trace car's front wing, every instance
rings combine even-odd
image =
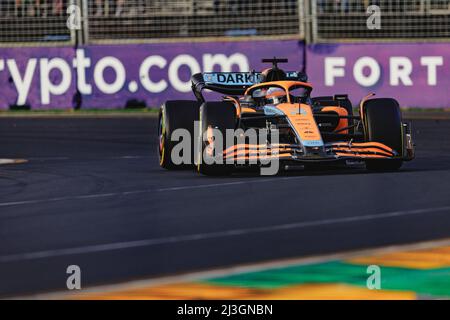
[[[240,144],[232,146],[222,152],[223,160],[228,163],[233,162],[240,163],[250,161],[256,162],[276,159],[281,160],[292,160],[302,162],[339,160],[346,159],[358,159],[362,160],[373,159],[403,159],[402,154],[381,143],[374,142],[353,143],[349,142],[326,143],[324,147],[310,148],[306,148],[300,145],[292,144]]]

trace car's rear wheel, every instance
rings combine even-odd
[[[158,150],[159,162],[161,167],[170,170],[188,168],[194,164],[194,157],[195,121],[198,120],[200,103],[196,101],[178,100],[180,101],[168,101],[160,107],[158,126],[158,138],[159,136]],[[177,129],[185,129],[190,135],[190,141],[188,142],[190,147],[190,155],[183,154],[186,150],[182,149],[180,153],[180,159],[188,159],[187,163],[173,159],[172,152],[174,148],[179,141],[172,141],[172,136]]]
[[[364,130],[366,141],[383,143],[396,151],[399,155],[403,154],[403,143],[402,122],[401,111],[398,103],[395,99],[385,98],[379,99],[372,99],[365,102],[363,108]],[[366,161],[366,169],[373,171],[387,171],[398,170],[402,165],[403,161],[400,159],[375,159]]]
[[[226,146],[226,129],[235,129],[236,125],[236,110],[233,104],[229,102],[205,102],[200,108],[200,121],[201,135],[199,138],[199,148],[197,161],[198,161],[197,167],[199,172],[204,175],[219,176],[228,175],[232,173],[234,166],[229,164],[226,164],[225,161],[213,161],[212,156],[207,160],[207,148],[211,146],[211,142],[207,140],[208,131],[214,130],[222,135],[222,142],[218,144],[219,141],[214,140],[214,151],[220,154]]]
[[[353,107],[351,102],[346,95],[338,95],[336,96],[329,96],[315,97],[312,99],[315,104],[320,106],[319,111],[321,111],[325,107],[337,107],[344,108],[346,111],[348,116],[353,116]],[[353,134],[355,129],[353,128],[354,120],[350,118],[346,120],[348,128],[348,133]],[[340,115],[336,112],[330,111],[326,111],[325,113],[333,114],[337,116]],[[326,122],[330,122],[329,118],[324,121]],[[338,124],[340,120],[337,118],[336,123]],[[317,117],[320,119],[320,116]]]

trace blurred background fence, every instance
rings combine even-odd
[[[450,0],[370,0],[356,1],[346,0],[334,1],[318,0],[311,2],[312,8],[311,12],[313,33],[312,38],[316,41],[323,42],[329,40],[335,41],[344,40],[393,40],[397,41],[403,39],[422,40],[450,38]],[[381,29],[367,29],[367,8],[372,5],[376,5],[380,7]]]
[[[310,42],[384,40],[437,40],[450,38],[450,0],[276,0],[120,0],[0,0],[0,45],[40,45],[44,43],[59,44],[75,43],[76,40],[86,44],[100,43],[147,42],[200,38],[215,38],[266,37],[306,39]],[[369,5],[378,5],[381,10],[381,29],[369,30],[366,23],[368,16],[366,10]],[[79,6],[82,22],[80,31],[69,30],[66,23],[69,15],[67,8],[72,4]]]
[[[99,0],[95,1],[88,1],[88,11],[89,33],[88,38],[92,41],[113,41],[172,38],[215,37],[290,35],[303,37],[299,15],[299,2],[295,0],[255,0],[251,1],[229,0],[189,0],[149,1],[140,0],[128,1],[117,0],[119,1]]]
[[[65,44],[73,42],[74,36],[66,25],[67,16],[66,15],[67,1],[61,0],[0,0],[0,44],[25,44],[60,43]]]

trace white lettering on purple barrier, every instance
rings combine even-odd
[[[23,78],[22,77],[19,70],[15,60],[13,59],[8,59],[7,62],[8,69],[17,91],[18,95],[16,102],[17,105],[22,105],[26,104],[33,77],[36,67],[37,63],[37,59],[33,58],[28,60],[28,61]]]
[[[124,66],[120,60],[116,58],[111,56],[107,56],[99,60],[96,65],[94,69],[94,80],[98,89],[104,93],[109,94],[114,94],[120,91],[123,87],[125,83],[126,79],[126,72]],[[111,83],[107,83],[104,78],[104,72],[106,68],[112,68],[115,73],[115,80]]]
[[[401,84],[405,86],[412,86],[413,82],[410,76],[413,70],[413,66],[411,60],[407,57],[390,57],[390,85],[395,86],[399,86],[401,82]]]
[[[85,56],[85,53],[83,49],[77,49],[76,52],[76,56],[74,60],[73,58],[73,67],[76,68],[77,76],[77,87],[81,94],[88,95],[92,94],[92,85],[87,83],[86,78],[86,69],[90,67],[91,65],[91,59]]]
[[[179,70],[183,65],[187,66],[190,70],[190,75],[195,74],[201,72],[200,66],[196,59],[188,54],[183,54],[176,57],[170,64],[168,74],[169,80],[171,84],[177,91],[181,92],[186,93],[191,91],[191,82],[190,78],[186,81],[182,81],[179,77]]]
[[[374,85],[379,81],[381,73],[380,67],[378,63],[373,57],[365,57],[359,58],[356,62],[354,66],[353,73],[355,79],[357,83],[365,87],[370,87]],[[364,69],[368,68],[370,71],[368,75],[364,75]]]
[[[158,93],[162,92],[167,89],[168,85],[167,81],[163,79],[155,83],[150,77],[150,72],[152,67],[157,67],[161,69],[165,68],[167,64],[167,60],[161,56],[157,55],[153,55],[155,56],[150,56],[146,58],[140,66],[139,75],[143,87],[148,91],[152,93]]]
[[[41,98],[42,104],[46,105],[50,103],[50,99],[51,95],[61,95],[67,92],[71,84],[71,70],[69,65],[67,61],[61,58],[55,58],[49,59],[43,58],[45,59],[40,59],[40,71],[41,93]],[[51,81],[50,76],[51,71],[55,69],[61,73],[61,80],[59,84],[55,84]]]
[[[432,86],[436,86],[437,84],[437,67],[439,66],[443,66],[444,64],[444,60],[442,56],[429,56],[427,57],[421,57],[421,65],[427,67],[427,81],[428,85]]]
[[[203,54],[203,72],[213,72],[216,65],[220,66],[220,72],[231,72],[233,65],[238,66],[238,70],[244,72],[249,70],[249,65],[248,58],[244,54],[236,53],[228,57],[224,54],[214,54],[216,55],[208,54]]]
[[[326,57],[325,60],[325,69],[324,67],[325,75],[325,85],[328,86],[333,86],[335,83],[335,78],[338,77],[344,77],[345,75],[345,70],[344,68],[346,64],[346,59],[343,57]]]

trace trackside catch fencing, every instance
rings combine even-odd
[[[268,38],[288,38],[305,39],[312,43],[378,40],[383,41],[444,41],[450,39],[450,0],[256,0],[250,1],[238,0],[81,0],[26,1],[0,0],[0,45],[4,46],[88,44],[105,43],[129,43],[206,40],[213,38],[226,40]]]

